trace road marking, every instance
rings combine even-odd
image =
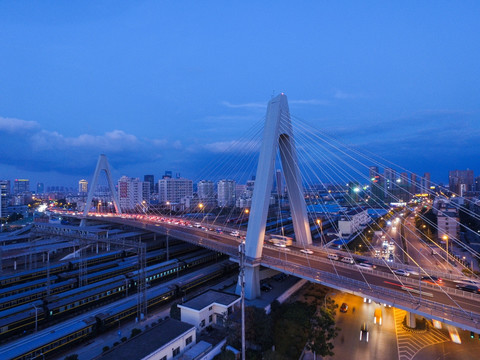
[[[424,348],[431,345],[448,341],[451,340],[439,330],[431,327],[425,332],[418,333],[405,330],[402,323],[407,313],[406,311],[394,308],[394,316],[396,336],[397,340],[398,358],[400,360],[412,360],[419,351]]]

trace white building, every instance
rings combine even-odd
[[[368,224],[372,220],[368,214],[368,209],[356,208],[351,210],[350,210],[343,214],[338,221],[339,236],[347,236],[351,235],[355,233]]]
[[[217,199],[219,207],[226,207],[235,206],[236,181],[232,180],[228,180],[224,179],[217,182]]]
[[[206,199],[210,199],[215,197],[215,189],[214,182],[209,180],[202,180],[197,183],[197,190],[198,198],[202,200]]]
[[[457,212],[444,212],[440,211],[437,215],[438,239],[444,242],[447,238],[450,239],[459,239],[459,233],[460,227]]]
[[[88,181],[84,179],[83,179],[79,181],[78,186],[78,193],[83,194],[89,193],[88,192]]]
[[[187,350],[192,348],[196,343],[196,330],[194,326],[169,318],[157,326],[148,330],[136,337],[122,344],[117,346],[110,351],[101,355],[96,359],[107,360],[129,360],[133,359],[152,360],[168,360],[178,358]]]
[[[144,183],[138,178],[130,178],[126,176],[122,176],[118,182],[118,188],[119,204],[122,211],[127,210],[132,210],[140,207],[145,205],[143,196],[144,192]]]
[[[199,331],[203,330],[206,326],[213,325],[223,326],[226,319],[239,308],[241,299],[239,296],[214,290],[209,290],[178,306],[181,311],[181,321],[194,325],[197,329]]]
[[[187,197],[191,197],[193,194],[193,181],[188,179],[182,178],[164,178],[159,180],[158,184],[159,186],[159,201],[162,203],[180,203],[181,199]]]

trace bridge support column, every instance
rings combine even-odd
[[[411,312],[407,312],[406,317],[406,326],[410,328],[416,328],[416,321],[415,314]]]
[[[245,263],[245,298],[249,300],[253,300],[261,295],[260,284],[260,277],[259,273],[260,265],[258,264],[251,264]],[[237,283],[236,293],[239,295],[241,294],[241,290],[240,277]]]

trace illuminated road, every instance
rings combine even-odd
[[[449,274],[443,274],[444,282],[440,285],[427,283],[419,280],[418,276],[403,277],[394,275],[386,264],[376,259],[378,267],[374,270],[327,259],[325,250],[311,248],[315,254],[309,255],[301,253],[300,248],[290,247],[286,249],[265,245],[261,261],[262,265],[295,275],[300,277],[345,291],[370,297],[378,300],[415,313],[476,331],[480,333],[480,295],[468,293],[455,289],[455,282],[448,280]],[[154,221],[136,218],[129,219],[123,214],[123,218],[110,216],[106,217],[88,217],[93,220],[107,221],[131,226],[166,235],[222,252],[236,258],[240,239],[225,233],[219,233],[205,229],[164,222],[159,223]]]

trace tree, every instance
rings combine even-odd
[[[275,350],[287,358],[298,358],[305,347],[310,350],[314,351],[320,356],[333,355],[333,339],[338,335],[338,328],[335,327],[334,315],[336,306],[331,299],[328,299],[328,304],[327,308],[320,306],[312,305],[302,302],[297,302],[280,306],[274,315]]]
[[[273,344],[273,340],[271,336],[272,332],[272,320],[270,316],[266,314],[265,310],[262,308],[258,308],[250,306],[245,308],[245,338],[247,345],[247,347],[258,350],[263,351],[270,348]],[[241,325],[238,320],[232,321],[230,318],[227,322],[228,334],[229,332],[228,340],[229,344],[236,348],[241,348]]]

